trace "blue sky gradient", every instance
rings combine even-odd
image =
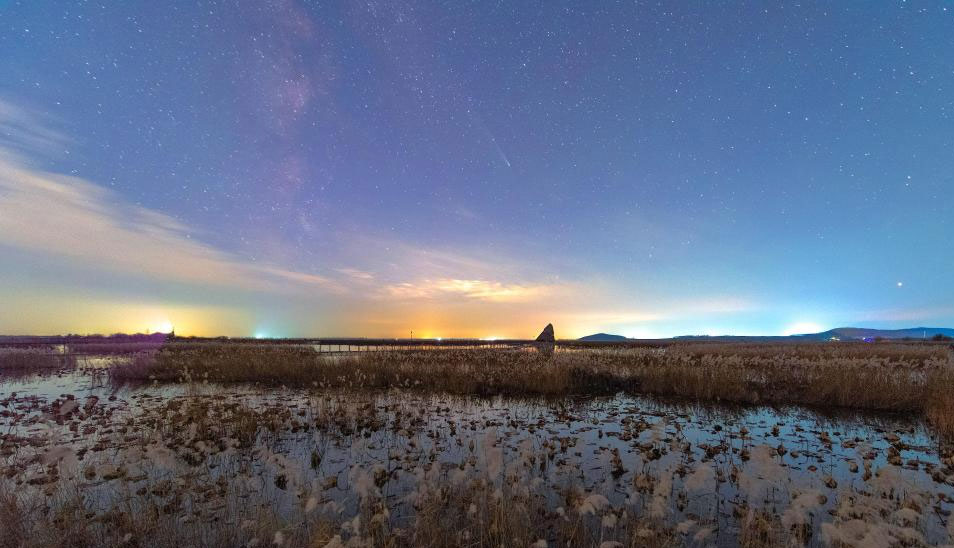
[[[637,2],[125,2],[120,4],[0,2],[0,249],[0,299],[11,304],[0,319],[2,332],[135,331],[173,325],[196,334],[344,335],[531,336],[550,320],[564,337],[606,331],[646,337],[685,334],[780,334],[809,327],[954,325],[954,55],[954,8],[948,2],[658,4]]]

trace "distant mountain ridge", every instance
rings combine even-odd
[[[592,342],[613,342],[630,340],[629,338],[621,335],[610,334],[604,333],[596,333],[598,334],[589,335],[578,339],[579,341]]]
[[[950,328],[924,327],[919,327],[893,330],[849,327],[841,327],[819,333],[811,334],[793,335],[797,337],[822,340],[827,340],[834,337],[844,340],[861,340],[878,338],[887,339],[903,339],[907,338],[922,339],[930,339],[938,334],[947,337],[954,337],[954,329]]]
[[[671,338],[682,340],[716,340],[739,341],[782,341],[795,339],[824,341],[833,339],[842,340],[872,340],[877,338],[894,340],[903,339],[931,339],[938,335],[954,338],[954,328],[920,327],[890,330],[886,329],[847,327],[841,327],[817,333],[799,334],[787,336],[740,336],[726,335],[720,336],[698,335],[685,335]],[[620,335],[601,333],[597,333],[577,339],[586,342],[617,342],[631,340],[636,340]]]

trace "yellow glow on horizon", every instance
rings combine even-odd
[[[163,320],[158,323],[152,326],[148,331],[155,333],[169,333],[173,331],[174,327],[172,323],[168,320]]]
[[[595,313],[575,312],[557,308],[535,307],[512,303],[491,305],[471,300],[446,303],[362,303],[330,313],[313,311],[307,304],[291,309],[270,310],[253,308],[243,302],[234,306],[190,304],[157,300],[135,300],[61,290],[22,288],[5,304],[6,309],[19,311],[16,315],[0,315],[0,333],[13,335],[100,334],[175,331],[179,336],[290,337],[329,337],[408,338],[412,328],[415,338],[443,339],[462,338],[491,340],[512,339],[534,339],[547,323],[554,323],[557,338],[570,339],[602,331],[613,332]],[[624,334],[645,336],[637,322],[630,322]]]
[[[159,332],[168,333],[174,328],[178,335],[212,336],[225,335],[237,335],[248,332],[252,321],[247,312],[239,308],[151,303],[109,299],[49,291],[36,292],[27,290],[19,293],[6,303],[10,308],[20,311],[17,315],[0,315],[0,333],[18,335],[98,334]]]

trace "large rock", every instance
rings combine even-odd
[[[555,342],[554,328],[552,324],[548,324],[538,336],[535,340],[537,342],[548,342],[552,343]]]

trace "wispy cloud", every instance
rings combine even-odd
[[[15,104],[0,98],[0,157],[5,157],[9,160],[22,162],[25,158],[36,157],[48,157],[62,153],[73,141],[65,134],[52,128],[54,124],[54,118],[49,115]]]
[[[274,264],[264,264],[249,260],[203,242],[197,230],[166,214],[129,203],[113,191],[83,179],[39,170],[19,161],[17,155],[0,155],[0,245],[66,258],[74,265],[158,280],[260,291],[319,291],[341,295],[348,293],[353,301],[389,299],[400,302],[422,299],[439,301],[443,299],[490,303],[520,303],[536,301],[566,292],[567,285],[516,273],[523,269],[513,261],[482,258],[460,252],[422,248],[395,241],[382,248],[353,245],[348,247],[363,250],[364,266],[329,267],[325,273],[305,272]],[[8,132],[9,140],[27,140],[22,147],[53,147],[60,137],[39,129],[33,132]],[[18,127],[38,122],[5,103],[0,103],[6,116],[17,121],[3,126]]]
[[[487,280],[442,278],[444,279],[425,279],[418,282],[404,282],[390,285],[385,288],[385,295],[399,299],[435,299],[449,297],[494,302],[525,302],[552,295],[561,291],[564,287],[557,285],[530,285]]]
[[[128,203],[119,194],[84,179],[44,171],[30,166],[25,157],[54,151],[68,139],[45,128],[40,117],[0,101],[0,126],[4,131],[0,157],[0,245],[67,259],[71,265],[126,274],[135,277],[256,291],[314,291],[345,295],[355,304],[369,299],[402,302],[424,299],[436,302],[527,303],[567,292],[566,284],[556,283],[539,273],[530,273],[516,261],[487,255],[420,247],[401,242],[346,242],[337,263],[356,265],[336,267],[332,262],[324,273],[298,271],[273,263],[265,264],[250,260],[203,242],[199,231],[164,213]],[[351,261],[348,253],[358,253]]]
[[[66,258],[84,266],[163,280],[259,290],[317,289],[340,292],[341,286],[332,279],[315,273],[301,272],[270,264],[255,264],[199,241],[184,223],[162,213],[127,203],[111,191],[82,179],[38,171],[18,164],[9,158],[0,157],[0,244]]]
[[[658,321],[664,317],[661,313],[650,311],[608,309],[610,310],[588,310],[574,313],[567,318],[573,320],[576,324],[589,327],[591,329],[603,329],[620,325],[633,324],[640,324]]]
[[[932,306],[900,308],[876,310],[860,311],[855,313],[851,319],[866,322],[910,322],[943,321],[954,316],[954,307],[941,305],[943,306]]]
[[[117,193],[85,179],[50,172],[31,165],[32,160],[59,154],[70,144],[45,117],[0,100],[0,246],[56,258],[76,272],[117,273],[132,280],[157,280],[201,288],[183,292],[191,296],[204,293],[206,288],[226,290],[237,299],[224,308],[245,313],[245,325],[253,325],[262,305],[243,303],[241,294],[267,293],[282,297],[267,305],[281,311],[273,316],[298,327],[300,334],[317,333],[312,329],[340,329],[353,334],[393,335],[413,326],[449,336],[529,335],[547,322],[557,322],[567,335],[653,324],[678,315],[706,315],[734,313],[751,309],[749,301],[732,298],[702,298],[689,302],[673,302],[654,292],[621,287],[617,281],[605,283],[569,265],[555,266],[551,261],[525,258],[520,249],[506,249],[506,244],[468,248],[412,243],[358,230],[340,236],[341,241],[323,242],[320,271],[291,267],[299,250],[291,245],[281,253],[268,253],[269,261],[254,260],[210,243],[201,230],[163,212],[132,204]],[[116,288],[117,299],[111,306],[128,309],[130,303],[117,297],[121,288]],[[279,239],[256,248],[272,250],[283,246]],[[318,318],[317,309],[334,310],[334,317]],[[180,326],[188,319],[171,318]],[[211,315],[226,316],[219,308]],[[203,329],[217,333],[211,325]],[[107,290],[102,298],[114,296]]]
[[[689,299],[675,301],[669,307],[670,311],[669,318],[684,317],[698,315],[719,315],[749,312],[760,309],[762,305],[752,300],[738,296],[722,296],[716,295],[701,298]]]
[[[355,280],[360,280],[369,281],[375,279],[374,274],[363,270],[352,268],[338,268],[335,269],[338,273]]]

